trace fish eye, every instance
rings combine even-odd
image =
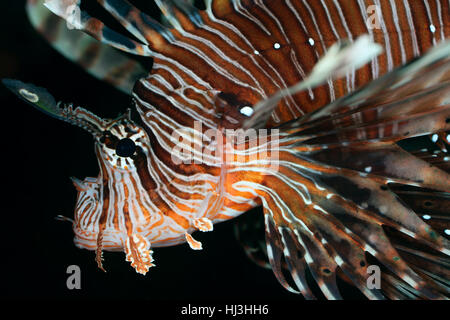
[[[121,157],[128,157],[132,156],[135,152],[136,150],[136,146],[134,141],[129,138],[123,138],[117,143],[116,150],[116,154]]]

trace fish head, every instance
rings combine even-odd
[[[150,138],[145,129],[132,120],[130,110],[114,119],[104,119],[85,109],[68,104],[58,103],[45,89],[15,80],[3,80],[4,84],[23,100],[50,116],[82,128],[93,136],[96,154],[100,170],[98,177],[94,178],[88,177],[83,180],[71,178],[78,192],[73,221],[74,241],[77,247],[97,251],[97,263],[102,270],[102,251],[124,251],[127,259],[138,272],[144,274],[153,266],[150,247],[151,239],[161,240],[156,235],[162,234],[155,229],[163,224],[164,215],[158,213],[157,206],[153,205],[150,194],[157,186],[150,174],[149,154],[151,150]]]

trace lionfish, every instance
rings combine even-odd
[[[445,41],[450,33],[449,1],[442,0],[205,0],[205,9],[199,9],[188,0],[155,0],[166,21],[160,23],[125,0],[97,0],[130,34],[125,35],[106,26],[103,22],[84,11],[77,0],[28,0],[28,11],[32,22],[61,53],[78,62],[93,75],[130,94],[142,123],[131,120],[129,111],[115,119],[103,119],[83,108],[58,102],[44,89],[15,80],[4,80],[4,84],[27,102],[50,115],[85,129],[93,135],[100,171],[98,178],[72,179],[78,194],[73,223],[76,246],[95,251],[97,264],[103,270],[102,250],[122,251],[137,273],[145,274],[154,264],[151,248],[187,243],[195,250],[203,248],[191,233],[198,231],[212,231],[214,224],[234,218],[258,206],[263,208],[265,244],[258,249],[266,256],[276,277],[285,288],[309,299],[315,299],[308,274],[327,299],[342,299],[336,282],[338,277],[354,285],[369,299],[446,299],[450,291],[449,254],[450,169],[447,132],[450,128],[450,43]],[[400,146],[401,140],[429,134],[441,151],[408,151]],[[380,289],[367,287],[368,267],[375,261],[382,269]],[[115,49],[154,60],[149,73],[139,63]],[[245,228],[238,228],[241,238],[245,238]],[[176,148],[183,149],[183,153],[173,155]],[[244,135],[252,129],[257,135]]]

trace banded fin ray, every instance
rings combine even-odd
[[[132,34],[146,45],[149,45],[154,48],[158,47],[158,39],[162,36],[169,42],[175,40],[170,30],[125,0],[96,0],[102,6]]]
[[[377,79],[371,82],[361,89],[339,99],[334,102],[315,111],[302,118],[284,124],[282,128],[297,127],[301,124],[305,127],[309,126],[305,123],[308,122],[315,125],[321,120],[331,120],[335,119],[343,113],[353,115],[368,106],[372,108],[378,108],[384,104],[391,105],[393,97],[398,103],[397,94],[402,94],[405,98],[409,96],[412,89],[416,95],[425,90],[431,91],[429,87],[439,82],[444,82],[437,85],[448,87],[446,81],[450,78],[449,66],[450,60],[449,56],[450,48],[450,43],[447,41],[433,48],[426,54],[422,58],[416,59]],[[448,93],[447,91],[440,102],[449,103]],[[390,109],[397,113],[399,112],[397,108]]]
[[[422,150],[412,151],[413,155],[418,158],[448,173],[450,173],[450,157],[449,152],[445,152],[440,150],[431,151],[427,149],[423,150],[422,148]]]
[[[84,32],[90,35],[97,40],[123,51],[133,54],[144,56],[152,56],[152,52],[149,47],[125,36],[109,28],[101,21],[96,18],[92,17],[86,12],[80,9],[79,0],[62,1],[58,0],[46,0],[44,5],[55,14],[64,19],[76,29]]]
[[[200,12],[189,0],[155,0],[160,9],[167,20],[176,30],[182,32],[186,29],[191,29],[191,26],[187,24],[188,21],[193,24],[195,28],[201,27],[203,25],[203,21],[201,17]]]
[[[303,122],[301,118],[286,125],[289,139],[280,143],[287,152],[280,155],[280,169],[264,180],[264,188],[258,189],[262,194],[265,209],[267,249],[269,260],[273,266],[281,265],[281,255],[270,256],[274,251],[283,252],[286,262],[298,253],[296,247],[303,247],[303,265],[310,269],[317,283],[327,298],[338,299],[333,289],[334,277],[341,272],[370,299],[380,299],[382,293],[367,289],[366,283],[368,262],[365,254],[371,254],[393,277],[383,277],[391,289],[386,293],[390,298],[401,297],[443,299],[448,295],[449,286],[438,279],[445,277],[446,271],[437,265],[425,263],[424,247],[430,248],[444,265],[448,264],[450,253],[450,241],[444,237],[443,228],[448,229],[448,221],[435,230],[392,191],[390,185],[400,185],[435,188],[446,193],[450,190],[450,177],[446,172],[434,167],[395,146],[396,142],[407,136],[396,137],[394,129],[387,130],[385,124],[392,121],[392,114],[374,121],[375,128],[385,128],[387,134],[373,139],[358,139],[358,135],[338,135],[354,125],[351,121],[332,122],[338,139],[326,139],[326,134],[319,144],[308,138],[317,123],[320,132],[320,121],[312,117]],[[399,85],[390,89],[389,97],[392,104],[416,93],[413,89],[403,90],[414,78],[410,76],[408,68],[414,69],[414,73],[430,77],[429,73],[436,71],[429,67],[439,63],[442,72],[434,83],[442,85],[442,89],[415,87],[420,92],[434,94],[415,114],[406,112],[405,125],[412,122],[415,136],[450,130],[450,106],[445,104],[450,88],[443,77],[449,71],[448,42],[406,66],[393,71],[385,77],[394,78]],[[384,90],[369,90],[370,84],[351,94],[363,104],[379,94],[384,94]],[[346,103],[333,103],[322,110],[333,110],[328,117],[340,115],[341,109],[348,110]],[[411,107],[407,103],[399,104],[398,114],[402,114],[402,108],[413,111],[415,99],[411,99]],[[373,122],[359,122],[360,129],[368,134]],[[402,282],[404,293],[392,289],[397,280]],[[406,158],[410,164],[407,171],[403,168]],[[283,276],[278,274],[281,283],[287,286]],[[302,125],[309,131],[302,137]],[[307,292],[300,281],[299,291]],[[410,245],[400,245],[403,237]],[[281,267],[274,267],[274,273],[280,273]],[[392,239],[386,236],[387,231],[393,234]],[[293,278],[299,275],[290,269]],[[374,167],[369,170],[365,170],[370,163]],[[408,252],[405,248],[420,248]],[[288,241],[296,243],[287,247]],[[392,229],[394,234],[384,228]]]
[[[27,0],[26,10],[30,21],[34,28],[59,52],[65,57],[78,64],[89,73],[95,77],[108,83],[127,94],[131,94],[132,89],[136,81],[148,73],[140,63],[122,54],[115,49],[98,41],[78,30],[70,30],[67,26],[67,22],[63,19],[55,15],[43,5],[45,0]]]

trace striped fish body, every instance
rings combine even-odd
[[[194,231],[211,231],[215,223],[231,219],[257,206],[263,205],[268,258],[278,280],[288,290],[313,298],[304,274],[309,271],[327,298],[341,298],[335,281],[337,273],[356,286],[371,299],[407,297],[441,298],[448,293],[448,285],[435,279],[449,279],[449,269],[445,268],[450,250],[448,240],[442,235],[445,228],[434,229],[396,196],[394,186],[410,186],[448,192],[450,185],[447,164],[433,166],[401,149],[395,143],[406,138],[450,130],[448,45],[443,42],[450,32],[448,1],[365,0],[206,1],[206,11],[199,11],[184,0],[156,1],[174,28],[164,27],[125,1],[98,1],[141,42],[117,34],[84,12],[75,27],[110,45],[128,52],[153,57],[153,72],[135,82],[132,97],[143,124],[139,127],[127,114],[116,119],[102,119],[81,108],[56,106],[49,97],[44,112],[89,130],[95,138],[100,171],[99,177],[74,181],[78,194],[74,223],[75,243],[80,247],[97,251],[97,263],[102,268],[102,250],[122,250],[137,272],[145,274],[153,264],[151,247],[174,245],[187,241],[194,250],[203,246],[191,236]],[[346,70],[344,77],[299,90],[295,86],[315,77],[320,57],[346,50],[345,45],[329,48],[341,39],[354,41],[365,33],[385,51],[363,67]],[[390,271],[383,279],[386,289],[382,292],[366,288],[369,253]],[[43,110],[40,100],[49,93],[33,86],[9,82],[8,86],[26,100]],[[78,1],[49,0],[46,5],[61,18],[69,19],[67,5],[78,7]],[[408,259],[398,250],[411,247],[410,255],[423,257],[423,244],[432,249],[431,259],[438,265],[425,264],[421,259]],[[295,287],[284,278],[283,267],[291,273]],[[384,226],[397,232],[391,240],[386,236]],[[423,55],[436,44],[437,49],[410,63],[410,59]],[[342,64],[352,65],[343,58]]]
[[[172,30],[174,40],[163,38],[149,44],[155,52],[153,72],[149,78],[140,81],[158,87],[168,95],[172,89],[194,86],[205,92],[218,89],[230,104],[237,107],[245,105],[252,106],[279,90],[294,85],[306,77],[331,45],[342,39],[353,40],[363,34],[369,34],[385,51],[366,66],[350,73],[345,77],[322,86],[287,97],[281,101],[266,126],[276,125],[297,118],[345,95],[427,51],[432,46],[444,40],[450,33],[448,19],[449,5],[447,1],[411,1],[395,0],[373,1],[334,1],[330,0],[314,1],[292,1],[212,1],[205,12],[198,12],[204,24],[199,28],[188,19],[180,20],[185,23],[178,30]],[[158,100],[153,102],[159,106],[167,102]],[[192,99],[200,99],[195,93],[191,93]],[[145,99],[152,104],[153,96]],[[203,102],[204,107],[212,104]],[[183,105],[189,103],[180,99]]]

